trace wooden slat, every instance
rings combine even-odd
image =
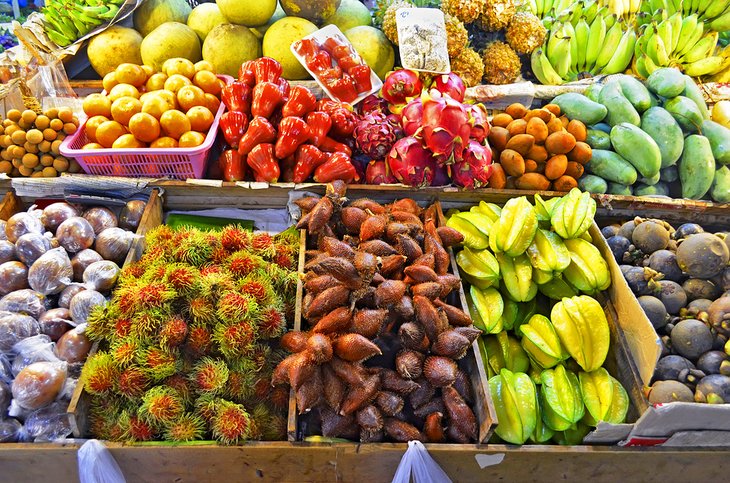
[[[299,245],[298,268],[297,267],[298,278],[296,291],[294,331],[301,331],[302,327],[302,306],[304,285],[303,283],[304,267],[306,259],[306,241],[307,239],[306,230],[300,230]],[[290,389],[288,412],[287,433],[287,437],[288,441],[292,442],[297,440],[297,408],[295,391]]]
[[[0,220],[4,220],[6,221],[13,215],[20,211],[22,205],[21,201],[12,191],[8,191],[3,198],[0,207]]]

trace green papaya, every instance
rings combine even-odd
[[[563,196],[561,200],[554,207],[551,218],[551,224],[556,233],[564,239],[580,237],[584,233],[588,231],[593,222],[597,207],[595,200],[591,198],[590,193],[582,192],[578,188],[573,188],[568,194]]]
[[[650,74],[647,80],[647,85],[650,90],[661,97],[668,98],[675,97],[681,95],[684,91],[686,87],[684,76],[678,69],[672,68],[659,68]]]
[[[495,429],[495,434],[508,443],[521,445],[525,443],[535,430],[537,423],[537,397],[535,384],[527,374],[521,373],[515,373],[503,368],[498,374],[489,379],[489,389],[499,423]]]
[[[611,126],[610,125],[604,122],[600,122],[602,123],[598,123],[591,127],[594,129],[597,130],[604,132],[609,135],[611,128]]]
[[[730,168],[727,166],[721,166],[716,172],[710,194],[714,201],[726,203],[730,202]]]
[[[555,431],[565,431],[583,418],[585,411],[585,406],[583,401],[577,376],[562,365],[558,365],[553,369],[547,369],[542,372],[541,379],[540,395],[543,412],[543,419],[546,425]]]
[[[651,107],[651,97],[649,91],[643,83],[635,77],[627,75],[620,75],[616,77],[621,89],[622,93],[639,113],[642,113]]]
[[[696,104],[689,98],[682,96],[677,96],[665,102],[664,107],[675,119],[684,132],[689,133],[697,133],[702,125],[704,119]]]
[[[657,144],[651,137],[640,128],[632,124],[623,122],[616,125],[612,128],[610,136],[612,145],[617,153],[632,164],[643,177],[651,177],[658,174],[661,166],[661,153]]]
[[[623,184],[611,182],[608,184],[608,188],[607,193],[614,195],[620,195],[631,196],[633,193],[632,187]]]
[[[523,337],[521,341],[523,348],[532,361],[545,369],[551,368],[569,357],[568,353],[563,348],[552,324],[548,318],[542,315],[534,314],[526,324],[521,327]]]
[[[637,181],[638,175],[637,171],[631,163],[618,154],[612,151],[596,149],[592,151],[592,158],[587,167],[591,173],[604,179],[625,185],[632,185]]]
[[[669,196],[669,188],[667,184],[662,182],[659,182],[653,185],[649,185],[641,183],[637,183],[633,188],[633,192],[634,196]]]
[[[581,190],[586,191],[593,194],[602,194],[607,192],[608,186],[606,181],[602,178],[598,176],[590,174],[582,176],[578,181],[578,186]]]
[[[504,252],[511,257],[515,257],[523,253],[532,241],[538,226],[537,216],[533,207],[525,196],[509,199],[502,209],[499,219],[492,226],[489,238],[489,245],[494,253]]]
[[[503,286],[510,298],[517,302],[525,302],[534,298],[537,293],[537,285],[532,279],[533,269],[528,258],[524,253],[516,257],[510,257],[504,253],[498,253],[496,256],[500,266],[500,270],[502,277]]]
[[[587,129],[586,143],[593,149],[611,149],[610,136],[603,131],[595,129]]]
[[[638,126],[640,123],[640,115],[630,102],[623,94],[617,81],[609,81],[603,88],[600,94],[600,102],[606,107],[608,112],[607,117],[607,122],[610,126],[614,126],[620,123],[624,122]]]
[[[654,176],[650,177],[640,177],[637,181],[638,183],[646,185],[651,186],[655,185],[661,181],[661,176],[659,171],[657,171],[657,172]]]
[[[722,165],[726,165],[730,164],[730,129],[716,122],[709,120],[704,120],[701,130],[703,135],[707,138],[710,143],[713,155],[716,161]]]
[[[710,190],[715,176],[715,162],[709,140],[706,137],[698,135],[689,135],[684,142],[684,150],[679,165],[679,174],[682,187],[682,196],[685,198],[699,200]]]
[[[703,95],[699,87],[692,77],[684,74],[685,88],[681,95],[682,95],[690,99],[695,103],[703,118],[706,120],[710,119],[710,114]]]
[[[683,136],[682,129],[671,114],[663,108],[659,107],[652,107],[643,113],[641,120],[641,129],[653,139],[659,148],[661,155],[661,167],[664,168],[676,164],[681,155],[683,148]]]
[[[563,113],[571,120],[576,119],[581,121],[586,125],[591,125],[600,122],[606,117],[607,109],[602,103],[596,102],[581,94],[572,92],[559,95],[552,100],[552,103],[558,105]]]
[[[581,295],[563,299],[554,305],[551,311],[550,319],[560,339],[563,346],[571,356],[584,371],[590,372],[602,366],[606,358],[610,342],[610,333],[608,323],[604,312],[600,304],[594,299],[586,295]]]

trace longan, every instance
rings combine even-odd
[[[2,160],[4,161],[0,161],[0,173],[8,174],[12,173],[13,169],[13,166],[11,162],[7,160]]]
[[[1,158],[6,161],[11,161],[13,157],[12,156],[8,149],[2,149],[4,150],[0,151],[0,158]]]
[[[38,144],[39,151],[45,153],[49,153],[51,150],[51,142],[47,140],[43,140],[42,142]]]
[[[75,159],[71,159],[68,171],[70,173],[79,173],[82,171],[81,167]]]
[[[29,142],[26,141],[23,146],[26,151],[26,152],[35,154],[39,152],[39,150],[37,144],[33,144]]]
[[[4,127],[1,123],[0,126],[0,135],[4,135]]]
[[[9,120],[13,122],[17,122],[21,119],[22,115],[21,111],[17,109],[11,109],[6,113],[6,117],[8,121]]]
[[[37,116],[36,112],[35,112],[31,110],[26,110],[22,112],[21,117],[22,120],[27,123],[31,123],[31,124],[36,120]]]
[[[45,167],[41,172],[43,177],[57,177],[58,173],[55,168],[51,167]]]
[[[21,130],[21,128],[16,124],[12,124],[8,126],[7,126],[5,130],[5,134],[11,136],[15,132]]]
[[[35,144],[39,144],[44,140],[44,136],[41,130],[37,129],[32,129],[26,132],[26,139],[28,143]]]
[[[33,172],[33,170],[32,168],[28,168],[22,165],[17,168],[22,176],[28,177],[32,176]]]
[[[47,116],[43,115],[40,115],[36,118],[35,125],[37,129],[42,131],[50,126],[50,120]]]
[[[22,120],[17,123],[18,127],[23,130],[26,131],[30,129],[34,126],[34,123],[30,122],[31,123]]]
[[[67,159],[65,157],[59,156],[53,161],[53,165],[52,165],[55,170],[59,172],[64,172],[68,170],[69,168],[69,163]]]
[[[63,132],[68,135],[74,134],[75,133],[77,129],[77,125],[71,122],[68,122],[63,125]]]
[[[14,158],[18,158],[19,159],[23,157],[26,153],[25,149],[21,146],[16,145],[10,148],[13,149]]]
[[[57,118],[58,119],[52,119],[50,122],[50,128],[56,131],[60,131],[63,129],[64,123],[62,120]]]
[[[48,129],[43,130],[43,135],[45,140],[50,141],[55,141],[58,135],[57,131],[51,128],[46,128]]]
[[[58,117],[58,108],[49,108],[43,113],[50,119],[54,119]]]
[[[11,136],[12,142],[18,145],[23,145],[26,141],[26,132],[22,130],[18,130],[14,132],[13,132]]]
[[[37,155],[31,153],[27,153],[22,157],[21,161],[23,165],[24,166],[30,168],[34,168],[39,165],[39,159]]]
[[[51,143],[51,151],[52,153],[57,155],[60,154],[60,148],[62,141],[60,140],[56,140]]]
[[[49,154],[45,154],[40,157],[40,164],[45,167],[52,166],[55,158]]]
[[[73,111],[68,107],[62,107],[58,109],[58,118],[64,123],[68,123],[72,122],[73,116]]]

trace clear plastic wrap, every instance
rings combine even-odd
[[[20,435],[23,427],[21,423],[17,420],[13,418],[8,418],[0,421],[0,443],[12,443],[19,442],[21,439]]]
[[[0,240],[0,264],[4,263],[8,261],[12,261],[17,260],[17,257],[15,245],[7,240]]]
[[[94,230],[90,223],[82,217],[76,216],[65,220],[58,228],[56,232],[56,237],[62,247],[66,249],[69,253],[76,253],[84,249],[89,248],[94,244],[95,236]]]
[[[66,287],[73,281],[73,269],[67,253],[63,248],[57,248],[48,251],[34,262],[28,272],[28,282],[31,288],[45,295],[60,293]]]
[[[48,310],[41,315],[38,320],[40,327],[40,332],[50,337],[51,341],[56,341],[61,338],[61,336],[70,330],[76,325],[71,319],[71,314],[68,308],[60,307]]]
[[[59,359],[63,360],[69,363],[74,363],[83,362],[87,357],[91,348],[92,344],[85,334],[86,323],[79,326],[65,333],[58,341],[56,345],[56,353]]]
[[[77,324],[86,323],[89,315],[93,308],[100,305],[105,305],[107,302],[106,298],[99,292],[94,290],[85,290],[73,297],[70,304],[70,311],[72,316],[72,320]]]
[[[81,282],[83,279],[83,275],[87,267],[96,262],[104,260],[104,259],[99,253],[92,249],[85,249],[75,254],[71,259],[71,262],[73,270],[73,277],[74,281]]]
[[[67,411],[67,405],[59,402],[55,402],[47,406],[39,409],[30,414],[26,419],[24,425],[24,429],[27,434],[32,437],[34,442],[51,442],[64,437],[68,436],[71,432],[69,417]]]
[[[7,221],[4,220],[0,220],[0,240],[7,240],[6,228],[7,222]]]
[[[93,439],[85,442],[79,449],[77,453],[80,483],[127,483],[117,463],[112,455],[100,441]]]
[[[55,233],[59,225],[71,217],[79,216],[78,210],[70,204],[63,202],[59,202],[48,205],[44,210],[41,216],[41,221],[48,231]]]
[[[8,241],[14,243],[23,235],[27,233],[37,233],[42,234],[44,230],[41,222],[38,217],[35,216],[29,212],[21,212],[11,216],[6,225],[5,230]]]
[[[12,373],[16,376],[26,367],[35,362],[58,362],[60,360],[55,351],[54,344],[48,336],[43,334],[39,334],[22,340],[15,344],[12,349],[15,354],[12,365]]]
[[[10,357],[13,354],[4,352],[0,352],[0,381],[4,382],[9,385],[13,382],[14,376],[12,372],[12,363]]]
[[[37,320],[42,313],[46,311],[45,298],[43,294],[30,289],[23,289],[9,293],[0,299],[0,311],[14,312],[18,314],[28,315]]]
[[[4,417],[10,405],[12,397],[12,393],[9,384],[3,381],[0,381],[0,416]]]
[[[96,235],[98,235],[104,230],[108,228],[118,227],[118,220],[116,215],[110,209],[103,207],[93,207],[86,211],[82,216],[84,218],[90,223],[93,228]]]
[[[22,236],[16,241],[15,248],[18,259],[26,265],[30,266],[39,258],[44,254],[51,249],[51,244],[50,239],[46,238],[43,234],[35,233],[28,233]]]
[[[23,339],[40,334],[40,327],[36,319],[30,316],[9,312],[0,312],[0,351],[10,351],[14,345]]]
[[[123,265],[132,243],[137,236],[132,232],[119,228],[108,228],[99,234],[96,240],[95,249],[104,259],[113,261],[119,265]]]
[[[28,282],[28,268],[22,262],[16,261],[9,261],[4,263],[0,264],[0,296],[3,296],[14,291],[24,289],[29,287]]]
[[[34,410],[44,407],[54,401],[61,391],[66,381],[67,371],[67,362],[36,362],[24,368],[16,377],[12,384],[13,403],[23,409]]]
[[[134,232],[136,232],[146,207],[146,202],[139,200],[132,200],[127,202],[125,206],[121,211],[119,218],[119,227]]]
[[[83,277],[83,281],[88,288],[101,292],[106,292],[111,290],[115,285],[119,276],[120,270],[119,266],[112,261],[106,260],[102,260],[94,263],[88,266],[84,272]]]
[[[59,296],[57,304],[59,308],[70,308],[70,303],[74,296],[80,292],[86,290],[86,288],[83,284],[79,283],[72,283],[63,290]]]

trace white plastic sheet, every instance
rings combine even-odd
[[[410,441],[408,444],[408,449],[403,456],[391,483],[409,483],[412,481],[415,483],[452,483],[449,477],[430,455],[424,445],[419,441]]]
[[[80,483],[127,483],[117,463],[107,448],[98,440],[92,439],[84,443],[78,451],[78,466]]]

